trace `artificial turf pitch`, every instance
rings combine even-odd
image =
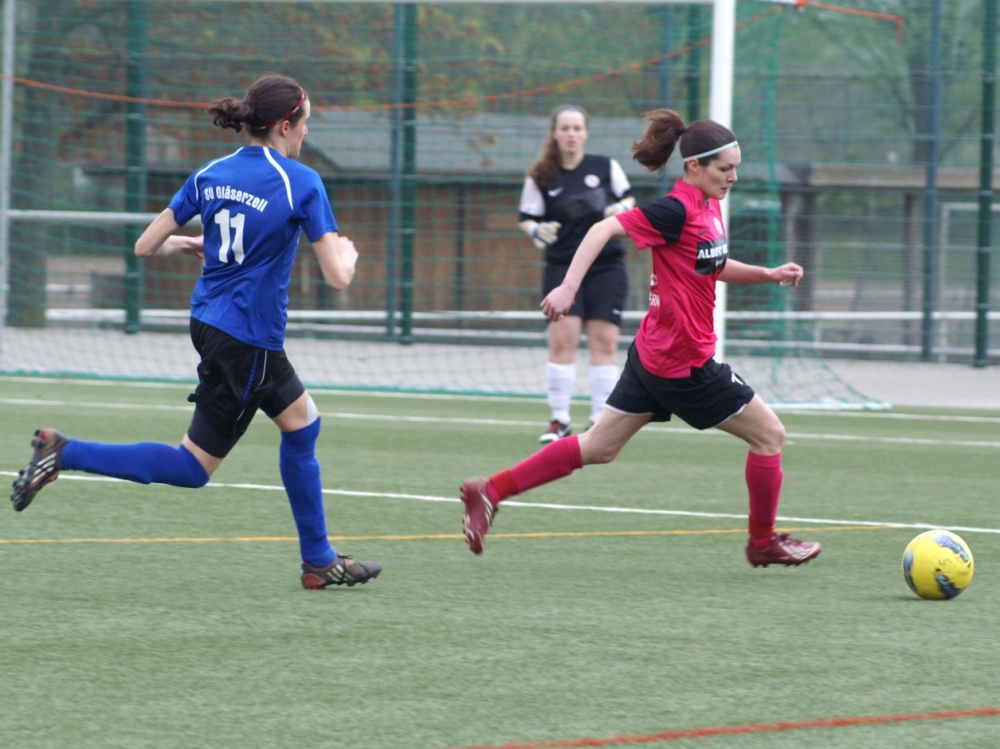
[[[997,488],[1000,484],[1000,414],[920,412],[933,418],[782,414],[788,433],[781,514],[799,537],[823,541],[823,555],[802,568],[752,569],[743,558],[745,520],[745,514],[744,445],[726,434],[698,434],[676,423],[642,431],[612,465],[592,467],[516,499],[525,503],[719,514],[711,517],[510,505],[501,509],[482,558],[469,553],[461,537],[457,488],[465,477],[495,472],[534,451],[548,413],[542,401],[435,399],[315,392],[324,420],[318,455],[327,494],[328,527],[339,551],[383,563],[383,576],[365,586],[308,593],[300,588],[294,527],[277,471],[278,431],[262,414],[204,490],[63,478],[46,488],[24,513],[0,512],[0,747],[131,747],[427,749],[639,736],[690,729],[970,709],[1000,706],[1000,592]],[[49,425],[88,440],[178,442],[190,418],[185,388],[0,378],[0,468],[6,481],[28,461],[32,430]],[[726,747],[998,746],[1000,716],[995,715],[688,738],[669,746]],[[925,602],[910,594],[899,571],[902,549],[920,529],[862,525],[858,521],[959,526],[977,561],[972,586],[954,601]]]

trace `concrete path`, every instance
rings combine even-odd
[[[827,365],[842,378],[860,392],[896,406],[918,406],[1000,410],[1000,366],[981,368],[957,364],[839,360],[827,360]]]
[[[287,353],[303,380],[313,386],[436,389],[545,394],[545,347],[477,346],[422,343],[410,346],[382,342],[289,338],[286,343]],[[851,394],[844,382],[863,395],[897,406],[920,406],[1000,410],[1000,366],[980,369],[954,364],[882,362],[876,361],[789,359],[782,363],[763,357],[735,357],[730,363],[769,403],[777,403],[788,393],[820,403],[826,398],[850,400]],[[116,377],[194,379],[197,356],[186,334],[146,333],[125,336],[120,330],[84,327],[35,330],[3,329],[0,333],[0,371]],[[577,393],[588,393],[586,353],[578,357]]]

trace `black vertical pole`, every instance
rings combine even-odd
[[[413,342],[412,328],[416,184],[416,156],[417,114],[415,106],[417,91],[417,6],[411,3],[405,5],[403,92],[402,151],[401,242],[401,310],[402,314],[400,343],[409,344]]]
[[[146,105],[134,102],[126,102],[126,162],[125,211],[131,213],[142,212],[146,206],[147,180],[145,154]],[[127,13],[126,72],[126,95],[135,98],[147,98],[147,78],[146,61],[148,38],[148,0],[129,0]],[[125,317],[125,333],[137,333],[141,327],[140,312],[142,304],[143,268],[133,250],[140,231],[134,226],[126,226],[123,231],[125,267],[124,291]]]
[[[930,111],[929,144],[927,161],[924,218],[924,280],[922,346],[921,360],[930,361],[933,355],[933,315],[936,305],[935,293],[938,282],[938,226],[937,215],[938,209],[937,178],[941,124],[941,0],[932,0],[930,60]]]
[[[694,46],[688,54],[689,66],[687,89],[688,106],[686,119],[688,123],[698,120],[700,116],[701,46]],[[689,15],[688,45],[693,45],[697,43],[702,30],[702,7],[696,4],[689,7]]]
[[[673,5],[666,3],[660,7],[661,19],[661,35],[660,44],[661,56],[674,51],[674,37],[673,20],[674,12]],[[669,107],[671,103],[672,93],[673,58],[663,57],[660,62],[659,95],[658,107]],[[663,194],[669,191],[669,182],[665,166],[658,180],[658,193]]]
[[[465,291],[465,249],[466,217],[468,197],[467,198],[468,186],[463,181],[458,187],[456,222],[455,252],[456,252],[453,281],[453,301],[454,309],[459,312],[464,311]],[[462,327],[462,321],[459,319],[459,327]]]
[[[396,339],[398,295],[398,262],[400,249],[402,178],[402,160],[403,84],[405,61],[403,38],[406,20],[404,4],[396,4],[394,8],[392,98],[390,157],[390,197],[386,276],[386,332],[389,339]]]
[[[985,367],[988,363],[988,315],[990,307],[990,266],[992,203],[993,194],[992,181],[995,126],[996,57],[998,0],[984,0],[984,33],[982,110],[979,205],[977,247],[977,289],[974,366]]]

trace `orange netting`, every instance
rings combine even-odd
[[[315,110],[390,110],[396,108],[444,108],[522,98],[562,91],[621,76],[689,53],[696,48],[710,45],[712,38],[706,37],[684,47],[618,69],[558,83],[551,85],[496,94],[416,102],[357,105],[312,105]],[[10,75],[10,80],[21,85],[79,97],[175,108],[205,108],[209,106],[209,102],[182,101],[154,98],[142,98],[84,90],[54,85]],[[794,7],[800,10],[807,6],[838,12],[893,21],[897,28],[897,42],[902,45],[903,37],[902,19],[898,16],[829,5],[811,0],[794,0]],[[736,30],[742,30],[782,9],[781,4],[736,25]]]

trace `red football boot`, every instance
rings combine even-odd
[[[461,488],[461,497],[465,507],[465,512],[463,520],[463,528],[467,543],[471,551],[477,555],[483,552],[484,536],[488,533],[498,509],[490,500],[486,493],[486,489],[489,482],[486,478],[473,478],[464,482]]]
[[[817,557],[821,551],[821,544],[817,542],[804,542],[791,538],[787,534],[773,534],[767,547],[758,550],[749,540],[746,547],[746,555],[749,562],[755,567],[761,566],[766,567],[771,564],[778,564],[788,566],[797,566]]]

